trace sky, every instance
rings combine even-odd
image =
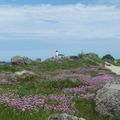
[[[101,56],[107,54],[111,54],[116,58],[120,58],[120,53],[119,55],[120,47],[120,0],[0,0],[0,61],[4,60],[9,61],[12,56],[20,55],[21,56],[27,56],[33,59],[40,58],[45,59],[54,56],[57,49],[59,52],[66,55],[66,56],[71,55],[76,55],[82,52],[86,53],[91,52],[97,53]]]

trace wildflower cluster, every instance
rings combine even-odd
[[[96,90],[97,89],[96,86],[79,86],[81,87],[71,88],[66,88],[65,87],[64,92],[71,92],[75,93],[84,92],[87,90]]]
[[[34,111],[40,111],[38,110],[43,109],[49,111],[59,111],[68,113],[73,112],[74,112],[74,111],[71,105],[73,97],[62,95],[51,95],[47,96],[28,96],[21,98],[12,99],[8,97],[4,96],[0,96],[0,103],[3,104],[4,104],[10,107],[16,108],[24,112],[25,111],[33,110]],[[51,105],[50,103],[51,101]],[[56,103],[58,104],[55,104]]]
[[[63,80],[70,80],[70,78],[74,78],[71,80],[79,81],[79,80],[83,81],[84,84],[76,87],[70,88],[64,88],[64,93],[68,93],[69,92],[75,94],[79,94],[81,98],[89,99],[93,99],[95,96],[95,94],[96,90],[97,90],[104,86],[108,81],[119,80],[120,80],[120,77],[116,76],[110,73],[111,72],[104,69],[102,69],[95,67],[90,67],[92,68],[85,69],[81,69],[77,68],[79,69],[67,70],[60,70],[58,75],[54,76],[53,79],[54,80],[58,81]],[[95,76],[90,76],[92,75],[88,73],[95,73]]]

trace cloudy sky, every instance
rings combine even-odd
[[[56,48],[62,53],[66,55],[73,55],[77,54],[81,52],[96,52],[101,56],[107,53],[111,54],[117,58],[120,58],[120,52],[119,54],[120,48],[120,0],[0,0],[0,60],[10,60],[11,56],[18,55],[26,56],[30,57],[34,59],[37,58],[41,58],[45,59],[46,58],[54,55]]]

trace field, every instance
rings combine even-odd
[[[1,84],[0,87],[0,120],[45,120],[53,113],[66,113],[80,117],[82,117],[86,119],[87,120],[117,120],[117,118],[108,118],[110,117],[100,115],[95,109],[96,103],[95,104],[95,99],[96,91],[101,88],[104,84],[110,80],[114,80],[120,77],[112,73],[108,70],[104,68],[104,62],[102,61],[96,61],[88,59],[85,60],[81,59],[75,59],[73,60],[54,61],[36,62],[31,63],[33,64],[27,65],[14,65],[8,64],[4,65],[0,65],[0,72],[1,70],[0,76],[0,78],[3,73],[13,73],[17,71],[28,70],[33,72],[37,75],[33,78],[25,79],[19,79],[18,83],[8,84]]]

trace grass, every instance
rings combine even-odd
[[[95,71],[92,71],[89,73],[91,77],[95,77],[99,74]]]
[[[0,65],[0,71],[13,72],[14,72],[18,71],[22,69],[22,67],[21,67],[17,65],[18,66],[7,64],[5,65]]]
[[[16,97],[21,97],[31,95],[43,95],[56,94],[60,94],[64,93],[63,90],[64,88],[68,88],[79,87],[81,85],[85,85],[85,83],[81,81],[74,82],[70,80],[57,81],[49,80],[40,80],[39,82],[37,81],[23,81],[18,84],[10,85],[1,85],[0,88],[0,92],[1,94],[5,93],[7,94],[14,93]]]
[[[0,105],[0,112],[1,110],[0,115],[0,119],[3,120],[46,120],[47,117],[51,114],[53,113],[48,111],[47,112],[42,110],[38,112],[31,111],[27,112],[21,112],[20,110],[14,109],[9,108],[11,107],[7,107],[4,105]]]
[[[77,116],[81,116],[85,118],[87,119],[85,120],[114,120],[116,119],[112,119],[108,117],[103,116],[99,114],[95,111],[95,102],[92,100],[78,99],[76,101],[76,107],[78,111]]]
[[[69,88],[76,87],[86,84],[81,81],[77,81],[75,82],[71,80],[56,81],[50,80],[46,80],[40,78],[36,79],[27,81],[24,80],[17,84],[11,85],[0,85],[0,93],[3,94],[13,94],[13,97],[21,97],[31,95],[41,95],[60,94],[65,94],[67,95],[69,93],[64,93],[63,90],[65,88]],[[16,65],[0,65],[0,71],[13,72],[24,70],[32,70],[37,69],[37,71],[38,73],[42,71],[42,72],[46,72],[51,75],[51,72],[53,76],[56,75],[56,71],[54,70],[63,69],[67,69],[83,67],[88,68],[86,67],[95,66],[99,66],[98,61],[94,61],[90,59],[81,59],[69,60],[67,59],[63,61],[53,61],[35,62],[31,63],[33,64],[25,65],[20,65],[22,66]],[[0,120],[46,120],[49,115],[53,113],[55,113],[55,111],[45,111],[41,109],[39,112],[35,112],[31,111],[27,112],[21,112],[21,111],[7,106],[3,104],[0,104]],[[109,120],[111,119],[110,118],[103,116],[99,114],[95,111],[95,103],[93,100],[77,99],[77,98],[74,100],[77,111],[75,114],[77,116],[86,118],[86,120]],[[93,71],[89,73],[92,77],[98,76],[97,75],[98,73]],[[116,119],[112,119],[110,120],[115,120]]]
[[[58,61],[51,61],[35,62],[30,63],[32,64],[26,65],[14,65],[8,64],[4,65],[0,65],[0,71],[17,72],[15,71],[25,70],[23,69],[28,70],[32,70],[36,68],[36,69],[44,72],[48,71],[51,72],[49,71],[54,71],[58,69],[67,69],[74,68],[78,68],[82,66],[85,67],[95,66],[99,65],[98,62],[99,61],[94,61],[90,59],[84,60],[86,59],[74,59],[76,60],[64,59],[66,60]]]
[[[27,82],[21,82],[20,84],[14,85],[0,86],[2,90],[2,91],[7,92],[6,93],[10,91],[11,93],[15,92],[14,93],[17,97],[21,97],[29,95],[41,95],[58,94],[62,94],[63,92],[63,88],[68,87],[73,87],[77,86],[75,85],[70,82],[64,84],[63,82],[58,82],[58,83],[55,81],[42,81],[42,80],[38,83],[40,84],[31,81]],[[46,120],[46,118],[51,114],[56,112],[52,111],[54,112],[44,111],[42,110],[37,113],[32,111],[33,112],[22,112],[13,108],[7,107],[6,106],[1,104],[0,107],[0,118],[2,118],[2,120]],[[75,104],[77,111],[75,115],[77,116],[86,118],[86,120],[110,120],[109,118],[99,115],[95,110],[95,105],[94,101],[90,100],[80,99],[75,99]],[[62,88],[59,89],[59,85],[60,87],[62,84]],[[115,120],[114,118],[113,120]]]

